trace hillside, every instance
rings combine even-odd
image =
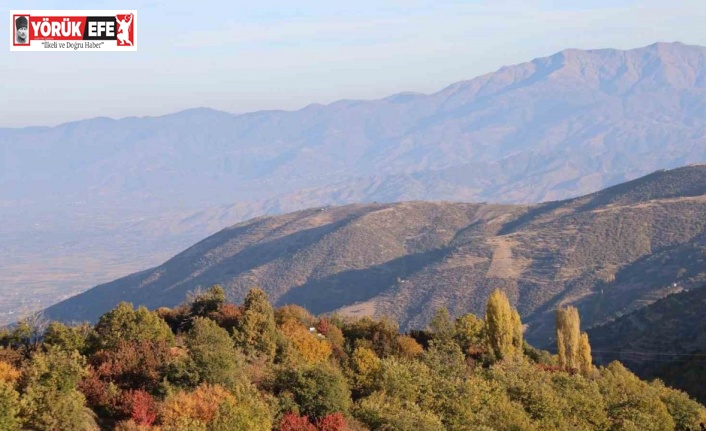
[[[670,295],[648,306],[601,326],[588,330],[595,353],[594,357],[601,363],[607,363],[613,360],[619,360],[641,375],[647,377],[660,377],[668,384],[685,390],[702,401],[706,400],[706,376],[703,371],[706,358],[706,320],[703,315],[706,308],[706,288],[701,287],[695,289]]]
[[[564,51],[453,84],[433,94],[403,93],[376,100],[344,100],[326,105],[311,105],[295,112],[271,111],[234,115],[207,109],[194,109],[160,117],[84,120],[58,126],[0,130],[0,266],[0,283],[12,293],[0,303],[0,312],[18,309],[21,298],[47,305],[51,300],[162,261],[197,240],[234,223],[265,214],[279,214],[317,206],[417,200],[532,204],[584,195],[656,171],[706,161],[706,48],[678,43],[661,43],[626,51],[609,49]],[[180,224],[168,232],[161,224]],[[209,219],[200,219],[205,208]]]
[[[424,327],[437,307],[445,306],[455,315],[467,312],[480,314],[491,289],[503,288],[528,324],[526,337],[533,342],[545,342],[553,335],[553,311],[558,304],[577,304],[586,327],[646,305],[673,291],[672,284],[688,289],[706,283],[706,166],[697,165],[654,174],[583,197],[533,206],[490,204],[404,202],[395,204],[369,204],[316,208],[284,215],[258,218],[227,228],[193,246],[159,266],[102,285],[47,309],[48,316],[63,320],[93,320],[123,299],[153,308],[180,304],[191,289],[223,284],[232,300],[239,301],[251,287],[262,287],[276,304],[297,303],[316,313],[339,311],[345,314],[389,315],[399,321],[403,328]]]

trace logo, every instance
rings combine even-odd
[[[136,29],[137,25],[137,11],[133,10],[101,11],[61,11],[11,11],[11,51],[137,51]]]

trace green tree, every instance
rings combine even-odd
[[[73,430],[79,431],[93,429],[95,424],[91,420],[91,416],[85,405],[85,398],[82,393],[77,390],[77,384],[87,374],[85,360],[77,351],[69,352],[52,347],[45,353],[38,353],[33,356],[32,360],[23,377],[25,388],[21,401],[21,415],[26,426],[38,431]]]
[[[666,406],[662,401],[657,390],[646,383],[641,381],[618,362],[613,362],[601,371],[601,377],[597,381],[605,402],[611,424],[610,431],[672,431],[675,427],[675,423]]]
[[[261,400],[257,390],[249,386],[241,386],[235,390],[235,400],[230,398],[225,399],[219,406],[214,419],[207,427],[207,431],[270,431],[272,428],[272,419],[267,405]]]
[[[276,379],[276,390],[281,395],[290,394],[302,413],[315,419],[320,419],[329,414],[338,412],[347,413],[350,406],[350,392],[343,376],[338,368],[328,365],[320,365],[299,369],[286,369],[279,372]]]
[[[489,347],[495,358],[500,360],[514,357],[517,352],[516,345],[517,331],[516,327],[517,323],[517,319],[513,317],[513,310],[505,294],[500,290],[496,289],[491,294],[488,300],[486,310],[486,334]]]
[[[200,382],[223,385],[230,388],[234,387],[246,378],[243,371],[244,363],[244,358],[234,347],[233,341],[225,329],[221,328],[213,321],[207,318],[198,317],[194,319],[192,327],[187,334],[185,340],[191,358]]]
[[[20,408],[19,401],[19,396],[11,384],[0,380],[0,430],[7,431],[19,431],[21,428],[21,423],[19,417]]]
[[[68,326],[55,321],[50,323],[45,333],[43,342],[45,346],[55,346],[63,350],[70,351],[75,350],[85,354],[89,341],[93,335],[93,328],[89,325],[85,323],[72,326]]]
[[[359,401],[354,411],[355,417],[373,430],[418,431],[446,431],[439,417],[432,413],[423,409],[413,402],[404,401],[388,396],[383,392],[377,392]]]
[[[369,395],[374,389],[374,385],[378,378],[381,367],[381,361],[372,350],[364,347],[357,347],[351,356],[350,361],[350,376],[349,380],[355,396],[358,398],[365,395]]]
[[[473,314],[467,313],[456,319],[454,326],[454,338],[464,354],[468,354],[472,347],[478,347],[483,345],[485,340],[484,327],[484,322]]]
[[[450,341],[454,335],[454,324],[448,311],[444,306],[436,310],[435,314],[430,323],[430,328],[432,332],[434,340],[441,341]]]
[[[164,341],[173,346],[174,336],[166,322],[155,313],[142,306],[134,310],[131,303],[121,302],[118,306],[101,317],[95,328],[95,335],[93,344],[95,349],[113,349],[122,341]]]
[[[373,389],[384,393],[393,398],[400,400],[418,404],[423,407],[431,406],[434,393],[434,379],[432,375],[432,370],[425,364],[417,360],[413,360],[393,357],[389,357],[382,360],[378,379],[373,382]]]
[[[662,401],[666,406],[669,413],[673,419],[677,430],[684,430],[689,429],[697,430],[701,427],[698,425],[706,419],[706,410],[684,392],[666,387],[660,380],[656,380],[650,385],[657,390]]]
[[[242,348],[245,352],[249,353],[253,351],[264,355],[268,358],[273,360],[277,346],[277,329],[273,309],[269,301],[265,292],[259,289],[252,289],[245,298],[244,305],[244,310],[233,336],[237,346]]]
[[[36,349],[46,330],[49,324],[49,320],[40,312],[35,312],[19,320],[9,337],[9,343],[15,347],[23,347],[31,352]]]
[[[190,313],[193,316],[207,317],[211,313],[217,312],[221,306],[226,303],[226,292],[221,286],[216,284],[204,292],[196,292],[189,295]]]

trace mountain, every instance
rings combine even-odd
[[[583,323],[588,327],[647,305],[675,290],[673,282],[683,290],[706,284],[706,165],[695,165],[668,171],[663,171],[583,197],[535,205],[410,202],[390,204],[365,204],[316,208],[277,216],[261,217],[229,227],[185,250],[160,266],[104,284],[45,310],[48,316],[62,320],[93,320],[123,300],[154,307],[175,305],[183,301],[190,290],[220,283],[234,301],[240,301],[251,287],[262,287],[276,304],[298,303],[317,313],[371,314],[392,316],[406,329],[425,326],[438,306],[446,306],[454,315],[470,311],[483,316],[488,293],[495,288],[502,288],[517,307],[528,326],[526,338],[541,345],[553,335],[555,307],[574,303],[581,311]]]
[[[706,401],[706,375],[703,364],[706,359],[706,320],[703,315],[706,308],[706,286],[695,289],[672,294],[648,306],[610,322],[591,329],[589,335],[596,359],[603,364],[618,359],[642,376],[650,378],[659,377],[669,385],[685,390],[702,402]]]
[[[1,234],[10,237],[0,247],[0,283],[12,292],[46,291],[59,284],[79,290],[108,278],[101,268],[116,268],[111,275],[152,265],[208,233],[253,216],[282,213],[320,205],[418,200],[515,203],[532,203],[580,196],[661,169],[706,161],[706,48],[678,43],[659,43],[634,50],[568,50],[451,85],[433,94],[403,93],[371,101],[344,100],[326,105],[311,105],[295,112],[269,111],[234,115],[202,108],[159,117],[113,119],[99,118],[51,127],[0,130],[0,202]],[[177,245],[151,229],[161,219],[188,224],[205,208],[220,221],[215,230],[183,231]],[[42,262],[57,262],[52,267],[72,270],[41,271],[41,284],[30,268],[42,267]],[[108,250],[104,245],[135,237],[132,247]],[[61,247],[66,242],[79,244],[77,257]],[[86,254],[97,263],[84,267]],[[137,220],[126,227],[125,219]]]

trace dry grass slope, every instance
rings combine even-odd
[[[553,332],[553,310],[564,303],[578,306],[586,326],[597,324],[651,303],[673,291],[673,282],[687,289],[706,283],[706,166],[691,166],[670,171],[662,171],[585,197],[533,206],[481,204],[412,202],[316,208],[274,217],[262,217],[232,226],[196,244],[160,266],[97,287],[48,309],[48,315],[64,320],[93,320],[123,299],[151,307],[172,306],[182,302],[188,291],[218,283],[226,287],[233,300],[240,301],[251,287],[261,286],[277,304],[297,303],[317,313],[340,311],[356,315],[366,314],[387,315],[397,319],[404,329],[426,325],[437,307],[445,306],[454,314],[470,312],[482,315],[487,296],[494,288],[503,288],[528,324],[527,339],[539,343],[548,341]]]

